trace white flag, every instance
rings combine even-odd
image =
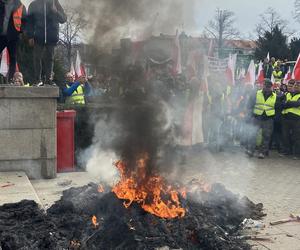
[[[9,71],[9,54],[7,48],[5,48],[2,52],[1,64],[0,69],[0,74],[1,74],[5,77],[6,77]]]

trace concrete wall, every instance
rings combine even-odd
[[[58,88],[52,87],[22,87],[2,86],[0,89],[0,171],[25,171],[30,178],[56,178],[56,110],[57,104],[56,99],[59,94]]]

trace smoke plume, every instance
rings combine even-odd
[[[174,122],[173,115],[169,108],[168,97],[159,95],[157,88],[147,88],[147,92],[142,86],[143,69],[139,68],[127,72],[129,85],[124,95],[117,101],[115,110],[109,112],[108,116],[100,118],[96,124],[93,144],[89,150],[85,152],[82,158],[87,159],[87,170],[90,172],[96,171],[95,173],[101,175],[101,179],[110,180],[116,173],[112,165],[112,160],[121,160],[126,163],[128,172],[133,172],[137,170],[137,163],[142,159],[145,161],[146,175],[152,175],[158,172],[162,173],[167,171],[169,173],[174,163],[172,156],[174,152],[175,138]]]
[[[91,42],[101,48],[110,48],[118,44],[121,38],[130,37],[134,39],[144,39],[150,36],[154,33],[158,33],[175,34],[176,29],[180,29],[190,27],[194,27],[193,13],[192,13],[195,0],[189,0],[185,1],[179,0],[158,0],[154,1],[148,0],[143,0],[139,1],[133,0],[85,0],[80,2],[79,9],[88,18],[89,22],[88,32],[91,36]]]

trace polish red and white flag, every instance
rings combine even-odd
[[[72,60],[70,68],[70,72],[74,77],[76,74],[75,69],[73,61]]]
[[[177,75],[182,73],[182,71],[181,50],[179,38],[179,33],[177,29],[174,42],[173,53],[172,57],[173,63],[173,69],[172,71],[173,75]]]
[[[86,76],[86,71],[84,66],[81,60],[81,58],[78,50],[77,52],[75,64],[75,78],[77,79],[82,76]]]
[[[263,83],[265,78],[264,75],[263,64],[261,61],[259,64],[257,77],[256,80],[261,84]]]
[[[227,77],[228,83],[230,86],[234,86],[235,84],[235,70],[237,58],[237,54],[233,55],[230,54],[229,56],[228,63],[226,71],[226,75]]]
[[[288,82],[288,81],[292,79],[292,74],[290,66],[289,69],[287,73],[286,73],[283,81],[286,85]]]
[[[246,74],[244,82],[246,83],[244,84],[248,84],[253,85],[255,84],[256,76],[255,71],[255,67],[254,60],[251,60],[248,70]]]
[[[6,47],[2,52],[1,61],[0,70],[0,74],[4,76],[5,77],[7,77],[9,70],[9,55],[8,50]]]
[[[300,80],[300,53],[297,59],[296,63],[294,67],[293,73],[292,74],[292,78],[296,80]]]

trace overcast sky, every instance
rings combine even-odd
[[[195,34],[201,34],[204,27],[213,16],[217,7],[224,9],[228,9],[233,11],[236,15],[236,25],[244,37],[249,37],[249,34],[255,30],[255,26],[259,20],[259,15],[263,12],[269,7],[275,8],[278,13],[285,19],[289,20],[289,28],[292,30],[300,31],[300,25],[293,20],[292,15],[293,8],[294,4],[294,0],[254,0],[250,1],[236,0],[189,0],[191,1],[181,0],[187,2],[193,2],[193,4],[189,4],[189,6],[186,6],[185,15],[187,19],[184,22],[186,27],[193,18],[197,28],[193,33]],[[32,1],[30,0],[23,0],[26,6]],[[71,1],[75,3],[75,0]]]

